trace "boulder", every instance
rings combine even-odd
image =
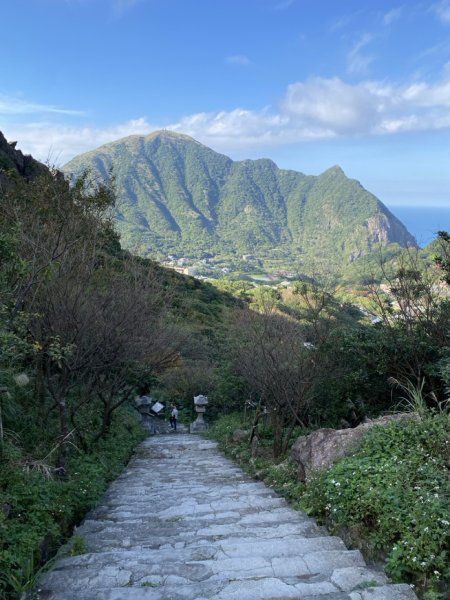
[[[233,432],[232,437],[232,441],[236,443],[240,443],[245,440],[249,439],[250,432],[247,430],[238,429]]]
[[[329,428],[323,428],[305,436],[299,437],[293,445],[291,452],[292,458],[298,465],[298,476],[301,481],[307,480],[314,471],[327,468],[340,459],[353,454],[367,431],[375,425],[386,426],[395,421],[406,418],[411,418],[414,413],[402,413],[400,414],[388,415],[365,422],[354,428],[336,430]]]

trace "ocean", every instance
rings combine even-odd
[[[397,206],[388,206],[389,210],[404,224],[412,235],[414,235],[419,245],[423,247],[432,241],[436,236],[436,231],[443,230],[450,232],[450,207]]]

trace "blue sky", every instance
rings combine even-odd
[[[270,157],[281,167],[317,175],[336,163],[388,205],[450,206],[450,0],[423,1],[359,0],[16,0],[2,3],[1,13],[3,54],[0,59],[0,128],[9,141],[18,140],[18,149],[59,165],[80,153],[126,135],[147,133],[165,127],[187,134],[234,159]]]

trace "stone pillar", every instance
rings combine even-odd
[[[203,416],[206,410],[206,406],[208,403],[208,398],[202,395],[194,396],[194,401],[195,409],[197,413],[197,418],[190,426],[190,433],[195,433],[207,430],[208,426],[204,420]]]

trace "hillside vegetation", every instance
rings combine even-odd
[[[321,426],[357,426],[362,420],[399,407],[405,394],[402,388],[388,383],[392,377],[409,389],[418,390],[424,410],[445,411],[450,383],[450,306],[446,284],[450,278],[450,237],[443,231],[434,245],[434,260],[426,260],[412,248],[380,266],[386,284],[368,286],[362,311],[341,290],[340,294],[311,282],[298,282],[283,290],[264,285],[256,288],[244,282],[224,282],[218,287],[165,269],[122,248],[114,226],[115,197],[110,187],[81,178],[71,187],[62,175],[19,153],[0,136],[0,340],[0,574],[0,598],[11,600],[33,587],[37,571],[52,557],[78,520],[96,501],[108,482],[117,475],[143,433],[136,419],[134,397],[146,393],[163,402],[178,401],[181,421],[192,419],[192,397],[200,392],[209,395],[208,416],[212,420],[235,413],[260,440],[256,458],[270,459],[274,465],[285,458],[294,437]],[[437,560],[411,574],[409,558],[398,553],[398,576],[428,578],[437,590],[444,576]],[[448,496],[444,487],[434,491],[442,520]],[[440,564],[445,564],[448,540],[433,528],[441,546]],[[379,537],[387,552],[402,532],[390,530],[390,537]],[[446,436],[449,421],[426,429]],[[310,496],[309,508],[323,516],[324,509]],[[83,540],[78,540],[70,552],[84,552]],[[350,502],[357,506],[359,489],[355,486]],[[246,441],[245,456],[251,457],[251,449]],[[377,456],[365,457],[366,461],[378,462]],[[432,579],[431,568],[441,573]],[[285,489],[297,490],[298,482]],[[380,493],[386,493],[382,477]],[[449,458],[444,453],[439,467]]]
[[[172,371],[171,389],[191,398],[201,376],[208,371],[206,356],[215,357],[211,347],[224,314],[239,302],[212,287],[163,269],[151,261],[138,258],[122,250],[111,222],[114,197],[106,186],[93,187],[82,180],[71,188],[59,172],[53,172],[17,151],[0,138],[1,181],[0,244],[0,494],[0,598],[10,600],[31,589],[41,566],[48,561],[109,483],[119,474],[135,446],[145,436],[134,409],[134,397],[159,387],[164,374]],[[82,550],[82,541],[74,552]]]
[[[107,182],[114,178],[118,201],[115,217],[124,246],[143,255],[164,260],[169,254],[178,257],[219,257],[230,262],[241,260],[243,255],[250,255],[250,263],[290,268],[299,273],[328,270],[340,273],[349,265],[381,245],[416,246],[415,241],[402,224],[376,197],[364,189],[357,181],[349,179],[338,166],[332,167],[319,176],[307,176],[299,172],[279,169],[270,159],[247,160],[235,162],[186,136],[167,131],[161,131],[145,136],[132,136],[103,146],[73,159],[63,168],[65,173],[76,176],[88,171],[97,181]]]

